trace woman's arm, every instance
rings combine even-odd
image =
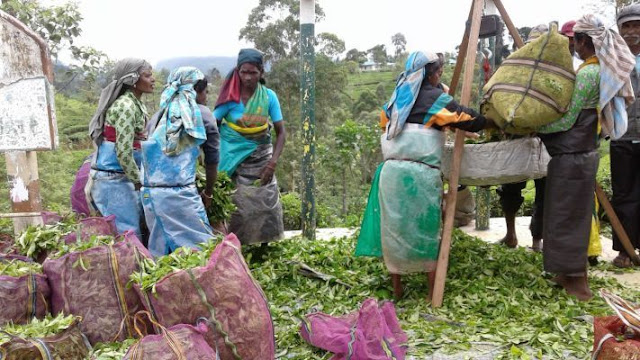
[[[286,130],[284,124],[284,120],[280,120],[282,121],[275,122],[274,125],[276,136],[276,142],[275,142],[273,154],[271,159],[263,169],[261,175],[261,181],[262,185],[266,185],[272,180],[278,160],[281,154],[285,144],[286,140]]]
[[[599,96],[599,72],[595,66],[587,68],[584,68],[576,74],[576,80],[569,108],[567,112],[558,120],[549,124],[540,127],[537,131],[539,133],[553,133],[567,131],[574,125],[580,113],[588,102],[595,97]]]
[[[135,137],[135,104],[131,103],[124,103],[120,108],[116,109],[108,114],[113,117],[110,119],[116,131],[116,156],[127,178],[139,188],[140,183],[140,178],[139,169],[134,159],[133,152],[133,145]]]

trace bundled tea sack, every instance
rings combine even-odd
[[[557,23],[551,23],[549,32],[537,38],[512,54],[506,59],[483,88],[484,94],[481,104],[482,114],[494,120],[505,132],[513,134],[526,134],[534,132],[536,128],[558,120],[567,110],[572,96],[575,78],[571,54],[568,48],[568,38],[558,32]]]

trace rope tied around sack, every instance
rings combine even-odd
[[[112,245],[108,246],[109,267],[111,272],[112,282],[114,286],[115,293],[118,300],[122,321],[124,322],[127,329],[128,337],[133,337],[132,326],[131,322],[126,320],[129,318],[129,311],[125,296],[124,290],[120,282],[119,271],[119,267],[118,260]]]
[[[206,306],[210,313],[210,320],[215,326],[215,330],[223,336],[224,342],[231,351],[233,355],[235,360],[243,360],[238,353],[236,345],[231,341],[227,332],[223,329],[222,324],[216,317],[215,313],[215,309],[208,300],[206,294],[201,286],[195,278],[191,269],[186,269],[187,273],[189,274],[190,278],[200,297],[203,304]]]

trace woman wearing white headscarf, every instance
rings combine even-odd
[[[545,270],[559,275],[553,279],[570,294],[581,300],[587,300],[592,297],[587,278],[587,255],[592,215],[594,208],[593,196],[598,165],[598,138],[601,128],[603,134],[616,139],[626,131],[626,116],[625,107],[633,98],[629,76],[636,62],[621,36],[604,26],[598,18],[592,15],[585,15],[577,21],[574,27],[574,42],[575,50],[584,62],[579,68],[569,109],[562,118],[539,129],[540,136],[552,158],[548,166],[544,203],[545,207],[543,221],[544,225],[543,236],[545,243],[543,250]]]
[[[141,59],[126,58],[120,61],[115,65],[112,81],[102,91],[97,110],[89,125],[90,135],[97,148],[97,152],[92,163],[90,177],[86,190],[93,211],[105,216],[115,215],[118,232],[134,230],[139,238],[141,236],[140,225],[143,213],[139,195],[140,183],[139,167],[140,163],[140,141],[146,139],[145,126],[148,117],[146,107],[140,100],[143,93],[153,93],[155,81],[149,63]]]

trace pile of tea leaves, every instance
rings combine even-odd
[[[593,346],[593,331],[592,316],[611,315],[612,311],[600,297],[596,296],[590,302],[579,302],[549,281],[551,275],[542,272],[542,256],[523,248],[511,249],[495,244],[489,244],[455,230],[452,246],[443,307],[434,310],[426,300],[428,293],[426,274],[403,276],[405,295],[399,302],[393,299],[390,277],[381,259],[354,257],[355,237],[334,238],[326,241],[309,241],[299,237],[270,243],[264,255],[258,246],[242,247],[254,276],[266,294],[275,326],[277,357],[285,359],[329,359],[331,355],[306,343],[299,335],[300,320],[305,314],[318,311],[338,316],[358,310],[365,298],[394,301],[400,322],[409,339],[407,358],[423,359],[437,351],[452,353],[468,350],[476,344],[499,347],[498,358],[565,358],[567,354],[580,358],[586,358]],[[595,295],[600,288],[605,288],[635,303],[640,302],[640,291],[625,288],[612,278],[591,276],[589,280]],[[326,281],[306,277],[299,273],[296,263],[303,263],[317,271],[329,275],[331,280]]]

